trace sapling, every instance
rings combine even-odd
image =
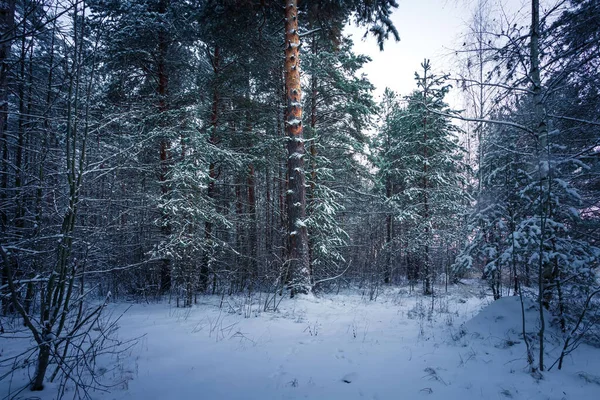
[[[531,373],[535,372],[533,351],[532,350],[530,342],[526,332],[526,323],[524,302],[523,295],[522,286],[520,281],[517,277],[517,284],[519,292],[519,297],[521,309],[522,325],[522,334],[526,348],[527,360]]]
[[[576,348],[582,339],[583,335],[577,333],[583,322],[586,315],[590,308],[590,304],[592,300],[596,295],[600,294],[600,289],[596,289],[589,294],[585,302],[582,310],[573,329],[569,332],[565,339],[564,344],[559,357],[555,362],[549,369],[551,369],[558,361],[558,369],[561,370],[563,365],[564,357]]]

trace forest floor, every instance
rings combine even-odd
[[[137,338],[136,344],[123,353],[102,356],[96,368],[100,382],[113,385],[108,392],[90,391],[91,398],[120,400],[185,399],[321,399],[325,400],[376,399],[441,399],[450,400],[489,399],[600,399],[600,349],[582,345],[568,357],[561,372],[555,367],[537,380],[528,373],[525,347],[521,333],[521,310],[518,298],[507,297],[493,303],[482,287],[473,281],[452,287],[448,294],[442,292],[434,299],[408,293],[407,288],[388,288],[372,302],[359,293],[300,297],[295,299],[283,298],[276,312],[262,312],[264,297],[200,297],[197,305],[186,309],[167,304],[110,304],[109,310],[113,317],[121,316],[117,335],[122,340]],[[562,343],[556,330],[550,326],[548,333],[546,364],[551,365],[558,355]],[[27,376],[26,369],[0,381],[0,399],[21,385]],[[29,339],[8,339],[0,335],[0,357],[7,357],[25,347]],[[16,399],[51,399],[56,397],[56,386],[49,385],[44,392],[22,391]],[[537,311],[528,305],[527,330],[533,333],[538,326]],[[71,398],[74,394],[67,391],[64,398]]]

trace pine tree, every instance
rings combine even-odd
[[[383,137],[379,140],[380,156],[380,180],[386,191],[386,199],[394,213],[394,219],[401,225],[403,246],[418,270],[409,272],[410,277],[417,277],[422,280],[424,294],[431,294],[435,277],[434,264],[431,256],[435,249],[440,252],[446,239],[455,245],[456,241],[452,236],[457,227],[457,219],[452,217],[463,213],[465,202],[464,183],[464,167],[461,160],[462,150],[458,144],[457,133],[461,131],[442,113],[448,113],[448,106],[442,101],[449,88],[444,83],[446,78],[433,74],[428,60],[424,60],[422,75],[416,74],[416,79],[419,90],[407,97],[405,108],[400,108],[392,103],[391,107],[398,107],[387,120],[383,130]]]
[[[339,42],[331,44],[327,38],[315,33],[311,41],[311,54],[307,55],[305,73],[310,75],[310,85],[306,102],[310,115],[310,124],[306,128],[308,139],[308,179],[309,185],[307,210],[308,218],[310,264],[314,280],[328,282],[330,278],[337,276],[342,270],[341,265],[347,262],[343,256],[349,237],[344,228],[343,217],[352,195],[351,188],[356,190],[360,182],[356,178],[359,174],[366,178],[368,174],[360,162],[360,157],[364,157],[368,139],[364,133],[375,111],[375,104],[371,97],[372,86],[364,76],[357,76],[358,72],[368,60],[367,57],[353,54],[351,40],[342,37]],[[348,182],[348,185],[340,185],[340,182]]]

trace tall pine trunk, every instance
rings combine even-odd
[[[290,287],[292,296],[297,293],[307,293],[311,291],[310,261],[308,250],[308,232],[305,224],[306,214],[306,188],[304,170],[305,151],[302,120],[302,99],[300,75],[300,58],[299,54],[300,40],[298,29],[298,13],[297,0],[286,1],[285,16],[285,74],[286,112],[285,124],[288,141],[288,185],[287,200],[288,222],[288,261],[291,273]]]

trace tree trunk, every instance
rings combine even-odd
[[[428,295],[432,294],[431,270],[429,248],[430,230],[429,221],[429,213],[428,184],[428,145],[427,118],[426,114],[423,118],[423,156],[424,160],[423,165],[423,177],[422,181],[423,199],[423,205],[424,209],[423,220],[425,224],[425,235],[424,258],[424,266],[423,270],[424,278],[424,294]],[[427,89],[428,87],[427,80],[428,63],[424,65],[424,71],[423,86],[424,90],[423,95],[423,101],[427,103]]]
[[[248,264],[249,286],[250,284],[249,290],[252,291],[252,287],[258,273],[257,268],[257,226],[256,203],[256,193],[255,172],[254,165],[250,163],[248,168],[247,183],[247,194],[248,208],[249,224],[247,232],[249,244]]]
[[[384,284],[391,284],[392,260],[392,251],[393,225],[393,215],[391,212],[386,215],[386,237],[385,241],[386,259],[386,263],[384,273]],[[388,200],[392,197],[393,191],[393,184],[389,175],[386,180],[386,197]]]
[[[273,215],[273,210],[271,190],[271,174],[270,176],[271,169],[267,166],[265,169],[265,226],[264,234],[265,232],[264,241],[264,254],[266,259],[269,264],[271,260],[270,254],[273,244],[272,240],[273,234],[273,224],[274,220]]]
[[[31,389],[33,391],[39,391],[43,390],[44,386],[44,380],[46,371],[49,363],[50,351],[50,346],[47,342],[39,345],[39,350],[38,361],[36,369],[35,376],[32,382]]]
[[[8,60],[10,54],[12,39],[15,33],[13,32],[16,0],[8,0],[0,2],[0,138],[3,142],[3,147],[7,147],[7,140],[5,131],[7,127],[8,111],[8,96],[9,92],[8,83],[8,78],[10,66]],[[7,150],[2,151],[6,152]]]
[[[0,183],[0,202],[6,205],[7,197],[9,165],[8,138],[6,133],[8,118],[8,97],[9,93],[8,78],[10,66],[8,60],[10,53],[12,38],[14,35],[15,0],[8,0],[0,2],[0,103],[0,143],[2,147],[2,166],[1,171],[2,177]],[[6,210],[3,206],[0,210],[0,225],[5,229],[8,225],[8,215]],[[2,296],[2,311],[6,314],[10,301],[7,297]],[[3,271],[2,282],[2,286],[6,285],[8,278]],[[7,232],[3,232],[3,237],[6,233]]]
[[[14,183],[15,197],[15,216],[14,223],[16,230],[16,234],[18,237],[22,236],[24,228],[24,207],[23,182],[25,165],[23,161],[25,146],[25,127],[27,123],[26,98],[25,92],[29,81],[26,75],[26,61],[28,49],[26,30],[27,23],[23,20],[23,27],[19,60],[20,67],[18,77],[19,82],[18,91],[19,105],[18,110],[19,110],[17,134],[17,144],[15,154],[15,179]]]
[[[310,184],[310,190],[308,198],[308,201],[314,213],[316,198],[317,164],[316,159],[317,155],[316,140],[317,109],[318,81],[317,76],[313,73],[311,80],[310,125],[310,130],[311,140],[309,145],[310,157],[310,171],[311,175]],[[312,234],[309,230],[308,234],[309,238],[309,255],[310,275],[313,276],[314,268],[314,242],[311,238]],[[318,51],[317,42],[315,37],[313,34],[312,45],[312,51],[313,57],[316,57]]]
[[[157,93],[159,98],[158,103],[158,109],[159,113],[165,113],[168,109],[167,97],[168,89],[168,76],[166,64],[166,59],[169,45],[167,36],[166,27],[162,26],[158,36],[158,63],[157,68],[158,80]],[[170,188],[168,184],[169,160],[170,143],[168,137],[162,136],[160,142],[160,173],[159,178],[162,196],[167,197],[170,193]],[[162,261],[160,276],[160,290],[161,294],[167,293],[171,286],[171,260],[165,257]],[[168,214],[162,213],[163,223],[162,232],[163,236],[168,237],[171,233],[171,228]],[[166,14],[169,0],[160,0],[158,8],[159,14]]]
[[[305,152],[302,121],[302,114],[299,47],[300,39],[298,32],[298,13],[297,0],[291,0],[287,2],[285,13],[285,88],[287,105],[285,123],[288,140],[288,185],[287,200],[288,222],[288,256],[292,277],[290,284],[292,297],[297,293],[307,293],[311,291],[310,261],[308,251],[308,235],[305,223],[306,215],[306,190],[304,170],[304,162]]]
[[[246,272],[243,266],[245,262],[244,257],[245,257],[244,250],[245,241],[244,220],[244,209],[242,195],[242,187],[243,183],[240,177],[236,177],[235,186],[236,233],[235,243],[236,241],[236,263],[234,272],[236,275],[234,280],[236,281],[237,285],[235,291],[239,292],[244,290],[244,288],[246,277]]]
[[[540,328],[538,333],[540,342],[539,351],[539,370],[544,371],[544,342],[545,326],[543,301],[546,282],[546,275],[552,275],[545,272],[552,268],[544,263],[545,239],[546,218],[550,215],[548,198],[549,194],[549,167],[547,155],[547,131],[546,116],[542,93],[542,86],[540,72],[540,51],[539,47],[540,31],[539,0],[532,0],[532,17],[530,31],[530,77],[532,85],[535,119],[535,130],[538,142],[538,161],[540,194],[540,202],[539,217],[541,222],[540,237],[540,250],[538,268],[538,302],[540,322]]]
[[[211,116],[211,125],[212,129],[209,141],[211,145],[218,145],[218,134],[219,114],[220,100],[218,88],[218,82],[220,70],[220,50],[219,46],[215,46],[213,56],[213,69],[214,77],[213,94]],[[212,255],[213,239],[213,222],[208,219],[205,223],[205,245],[200,274],[200,289],[204,291],[207,287],[208,281],[208,277]],[[209,179],[207,187],[207,196],[210,202],[214,201],[216,187],[217,171],[216,164],[213,159],[209,164]]]

